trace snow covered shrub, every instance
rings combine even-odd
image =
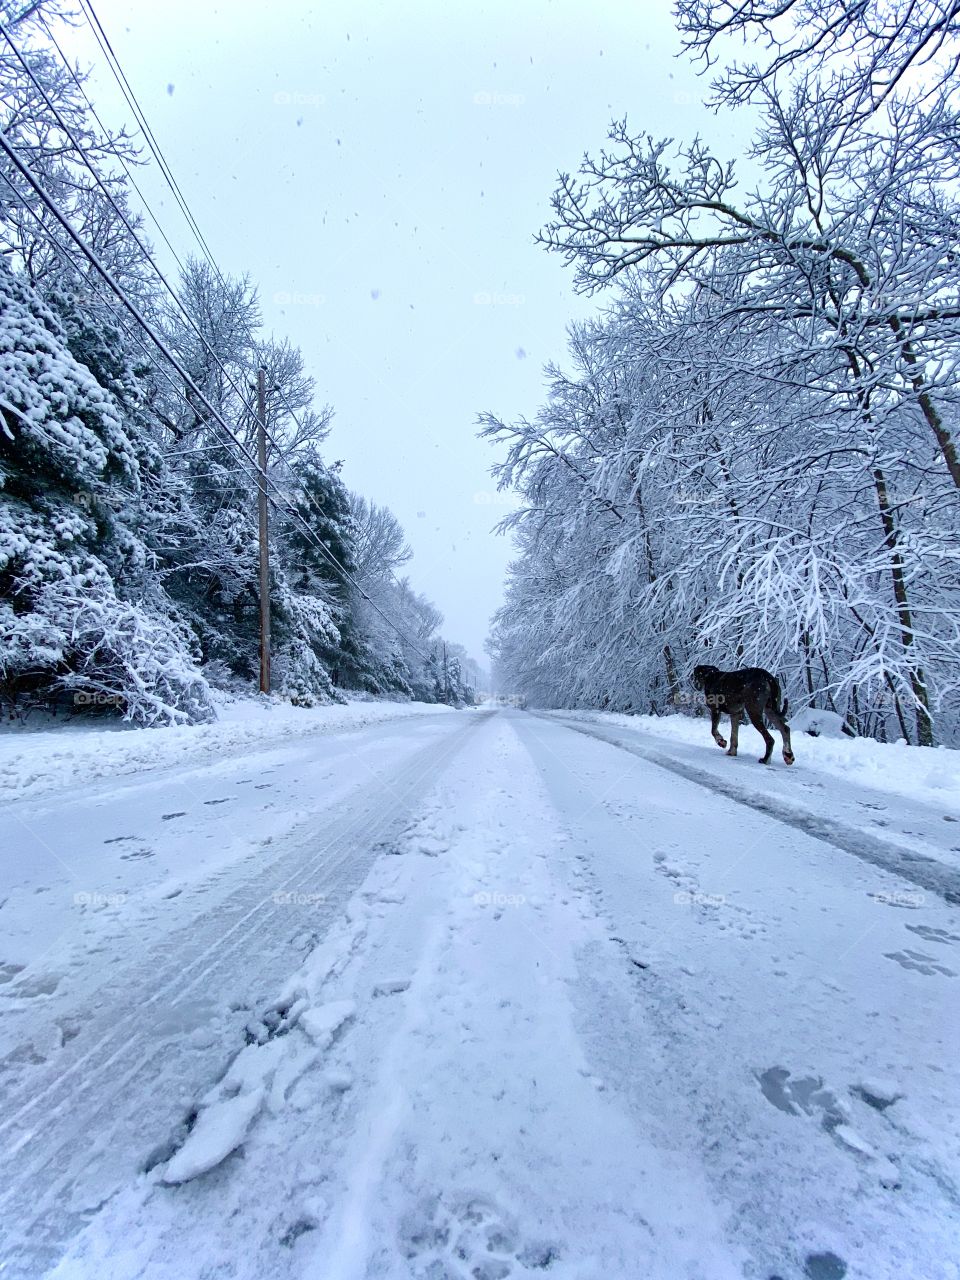
[[[74,692],[76,706],[115,706],[129,720],[146,725],[169,723],[198,723],[215,718],[207,684],[197,668],[195,658],[170,618],[151,614],[142,607],[118,599],[109,589],[94,597],[85,597],[60,584],[44,587],[31,618],[46,621],[45,641],[59,658],[63,673],[56,677],[56,686]]]
[[[855,735],[840,715],[827,709],[807,707],[790,717],[791,728],[795,731],[802,731],[813,737],[841,738]]]
[[[248,695],[250,691],[250,681],[235,674],[228,665],[219,659],[214,659],[202,664],[201,672],[210,687],[215,702],[224,700],[216,697],[217,693],[235,697]]]
[[[320,596],[293,591],[282,575],[274,592],[275,645],[272,667],[273,683],[278,692],[297,706],[313,706],[327,702],[344,700],[335,688],[321,654],[336,648],[339,642],[339,633],[333,619],[330,607]]]

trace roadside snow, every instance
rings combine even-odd
[[[361,701],[303,709],[285,702],[253,699],[235,699],[221,702],[217,722],[203,725],[138,728],[117,724],[109,728],[93,728],[71,721],[57,728],[36,730],[12,728],[0,734],[0,797],[5,800],[43,795],[76,784],[86,784],[101,778],[221,758],[250,746],[259,748],[297,736],[332,733],[405,717],[450,713],[452,708],[436,704]]]
[[[798,760],[806,768],[835,777],[840,774],[855,782],[889,793],[960,810],[960,750],[943,747],[929,748],[908,745],[902,741],[884,744],[871,739],[834,736],[835,727],[826,712],[818,720],[819,736],[812,736],[802,729],[810,721],[799,714],[790,721]],[[631,715],[582,710],[546,712],[542,714],[625,727],[677,743],[715,749],[710,738],[709,717]],[[749,726],[741,731],[740,755],[752,753],[754,731]],[[774,761],[779,763],[779,738],[775,735]]]

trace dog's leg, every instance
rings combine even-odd
[[[746,702],[746,710],[751,722],[764,739],[765,751],[759,762],[763,764],[769,763],[775,743],[764,722],[762,712],[758,703],[752,701]]]
[[[730,711],[731,730],[730,731],[730,744],[726,754],[731,757],[736,757],[738,746],[738,736],[740,717],[740,711]]]
[[[713,737],[721,749],[725,749],[727,745],[726,739],[723,738],[719,731],[719,727],[721,714],[719,707],[712,703],[710,707],[711,721],[711,732]]]
[[[770,707],[767,712],[767,717],[772,725],[780,734],[782,739],[783,757],[786,764],[791,765],[796,761],[793,753],[789,726],[783,716]]]

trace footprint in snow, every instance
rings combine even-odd
[[[378,983],[372,988],[372,996],[379,997],[400,994],[408,990],[411,984],[409,979],[400,979],[396,980],[390,980]]]
[[[298,1217],[285,1231],[279,1238],[279,1244],[286,1248],[292,1248],[300,1237],[317,1229],[320,1224],[320,1218],[312,1214]]]
[[[831,1130],[847,1119],[847,1108],[825,1084],[821,1078],[792,1076],[788,1070],[779,1066],[775,1066],[756,1074],[764,1097],[779,1110],[791,1115],[819,1115],[824,1128]]]
[[[904,1097],[904,1092],[893,1082],[885,1080],[864,1079],[851,1086],[852,1092],[873,1109],[882,1112]]]
[[[960,942],[960,937],[945,930],[922,924],[915,925],[907,924],[906,928],[917,934],[929,942],[937,942],[946,945]]]
[[[228,802],[230,798],[228,796],[223,798],[219,798],[207,800],[202,803],[209,806],[222,804]]]
[[[809,1280],[843,1280],[847,1273],[847,1265],[842,1259],[832,1252],[827,1252],[811,1254],[806,1257],[804,1263],[804,1276]]]
[[[9,1071],[16,1071],[22,1068],[42,1065],[47,1059],[37,1049],[31,1040],[19,1045],[9,1052],[0,1061],[0,1076]]]
[[[186,816],[186,811],[177,811],[161,815],[161,820],[168,821],[182,816]]]
[[[906,969],[916,971],[929,976],[937,974],[944,976],[956,976],[955,972],[937,963],[935,958],[920,952],[905,949],[901,952],[889,953],[884,953],[886,958],[892,959]]]
[[[900,1175],[895,1165],[867,1142],[850,1123],[850,1108],[846,1100],[840,1098],[817,1077],[796,1077],[784,1068],[777,1066],[755,1074],[763,1095],[773,1105],[787,1114],[812,1116],[819,1119],[820,1125],[842,1147],[871,1162],[883,1186],[893,1188],[899,1185]],[[826,1277],[832,1273],[815,1271],[808,1274]]]
[[[435,1196],[424,1200],[418,1209],[407,1214],[400,1224],[400,1247],[411,1265],[411,1275],[426,1280],[459,1280],[467,1274],[474,1280],[504,1280],[511,1276],[549,1270],[561,1257],[560,1249],[555,1243],[523,1241],[519,1234],[516,1220],[484,1195],[464,1195],[459,1197]]]
[[[52,995],[56,990],[61,980],[61,976],[53,973],[36,974],[21,980],[10,990],[9,994],[18,997],[37,998],[35,997]]]
[[[81,1019],[71,1018],[65,1018],[60,1020],[56,1023],[61,1039],[61,1047],[77,1037],[83,1028],[84,1024]]]

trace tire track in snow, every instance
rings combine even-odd
[[[677,759],[660,750],[627,740],[612,731],[552,715],[548,717],[536,717],[604,742],[755,810],[760,813],[896,875],[940,896],[950,905],[960,905],[960,875],[952,868],[839,822],[789,804],[771,795],[761,795],[733,781],[728,782]]]
[[[115,981],[90,997],[90,1005],[100,1008],[96,1041],[80,1036],[56,1054],[41,1083],[35,1070],[2,1101],[0,1165],[0,1218],[5,1224],[1,1238],[6,1277],[39,1275],[38,1253],[50,1264],[86,1216],[67,1206],[97,1158],[112,1154],[110,1138],[120,1137],[128,1149],[143,1130],[144,1094],[176,1077],[178,1053],[182,1055],[184,1036],[173,1046],[167,1062],[156,1042],[155,1014],[174,1008],[202,982],[235,985],[238,968],[244,977],[260,976],[263,957],[287,952],[292,923],[289,906],[279,909],[272,896],[278,891],[326,889],[328,901],[342,902],[363,878],[377,854],[377,847],[407,818],[414,805],[489,715],[477,714],[442,739],[415,753],[397,772],[359,790],[326,829],[319,851],[314,833],[304,840],[302,826],[283,855],[253,876],[203,924],[203,917],[164,939],[162,945],[138,963],[125,990]],[[94,1194],[79,1188],[84,1207],[113,1193],[115,1183]],[[117,1005],[130,1011],[117,1019]]]

